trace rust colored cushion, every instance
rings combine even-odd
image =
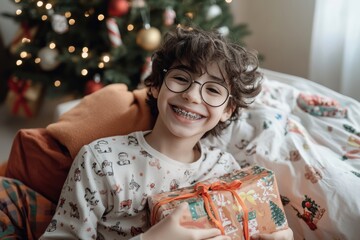
[[[6,171],[7,165],[7,161],[6,161],[0,164],[0,176],[4,176]]]
[[[56,203],[61,192],[61,189],[66,178],[69,169],[72,163],[72,159],[66,148],[57,141],[43,128],[36,128],[32,129],[23,129],[19,130],[13,141],[12,148],[9,157],[8,163],[5,174],[6,177],[13,178],[19,180],[29,187],[46,197],[54,203]]]
[[[147,89],[128,91],[126,84],[111,84],[94,93],[83,98],[79,104],[72,109],[60,116],[59,121],[51,124],[46,128],[51,135],[66,147],[69,151],[71,156],[74,158],[82,146],[87,144],[99,138],[117,135],[127,134],[134,131],[151,129],[154,121],[151,116],[149,108],[145,101]]]

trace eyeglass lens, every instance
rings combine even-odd
[[[175,69],[169,69],[165,77],[165,84],[169,90],[176,93],[180,93],[185,91],[189,89],[193,83],[197,83],[201,85],[200,90],[200,94],[203,101],[207,104],[214,107],[219,107],[225,103],[229,96],[229,92],[227,88],[223,85],[215,81],[208,81],[202,84],[198,82],[194,81],[190,73],[184,70],[173,68]]]

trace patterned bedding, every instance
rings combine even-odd
[[[210,145],[217,145],[230,152],[245,166],[256,163],[273,170],[277,176],[280,192],[290,226],[294,232],[295,239],[358,239],[360,232],[360,103],[353,100],[322,86],[304,79],[265,70],[264,89],[251,108],[243,112],[241,119],[235,122],[224,132],[220,138],[208,138],[203,141]]]
[[[360,158],[360,103],[315,83],[290,75],[264,70],[265,76],[263,90],[250,109],[244,111],[240,119],[229,126],[220,137],[202,139],[206,144],[217,145],[230,152],[240,161],[241,165],[259,164],[274,171],[277,178],[281,196],[289,223],[294,232],[295,239],[357,239],[360,234]],[[14,236],[24,239],[36,239],[46,227],[51,218],[55,206],[45,198],[15,180],[2,178],[0,196],[0,238],[7,236],[11,239],[19,239]]]

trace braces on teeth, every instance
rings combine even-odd
[[[202,117],[197,114],[188,112],[182,109],[176,108],[174,108],[175,112],[180,114],[188,118],[196,119],[200,119]]]

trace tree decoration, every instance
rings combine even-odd
[[[120,17],[128,13],[129,9],[129,2],[126,0],[110,0],[110,2],[108,8],[108,12],[109,16],[116,17]]]
[[[60,63],[58,59],[59,53],[57,49],[56,48],[52,49],[48,47],[44,47],[38,51],[38,57],[40,58],[40,62],[39,64],[42,69],[46,71],[50,71],[55,69]]]
[[[176,13],[172,7],[167,7],[164,12],[163,14],[163,18],[164,24],[165,26],[169,26],[173,25],[176,17]]]
[[[118,47],[122,45],[121,35],[117,24],[115,18],[108,18],[106,21],[107,28],[108,34],[112,47]]]
[[[136,37],[136,43],[145,50],[148,51],[152,51],[156,49],[160,44],[161,40],[161,33],[157,28],[153,27],[151,27],[150,22],[150,18],[148,10],[146,7],[140,9],[141,16],[143,21],[144,28],[140,29]]]
[[[222,35],[224,36],[228,36],[230,32],[229,28],[227,26],[223,26],[219,28],[218,27],[218,32]]]
[[[132,0],[131,3],[131,7],[134,8],[144,8],[146,4],[144,0]]]
[[[136,39],[136,43],[145,50],[148,51],[152,51],[156,49],[159,45],[161,41],[161,35],[160,31],[156,28],[154,27],[151,27],[147,28],[143,28],[139,31],[137,36]]]
[[[49,14],[51,17],[51,21],[52,27],[55,32],[59,34],[62,34],[68,31],[69,29],[68,23],[66,17],[62,15],[54,13],[53,9],[49,10]]]
[[[207,20],[211,20],[216,17],[222,14],[222,11],[220,7],[219,6],[219,5],[214,4],[210,6],[207,13],[206,18]]]
[[[99,90],[104,86],[102,82],[101,83],[101,78],[99,74],[95,74],[94,79],[89,81],[86,83],[85,94],[86,95],[93,93]]]

